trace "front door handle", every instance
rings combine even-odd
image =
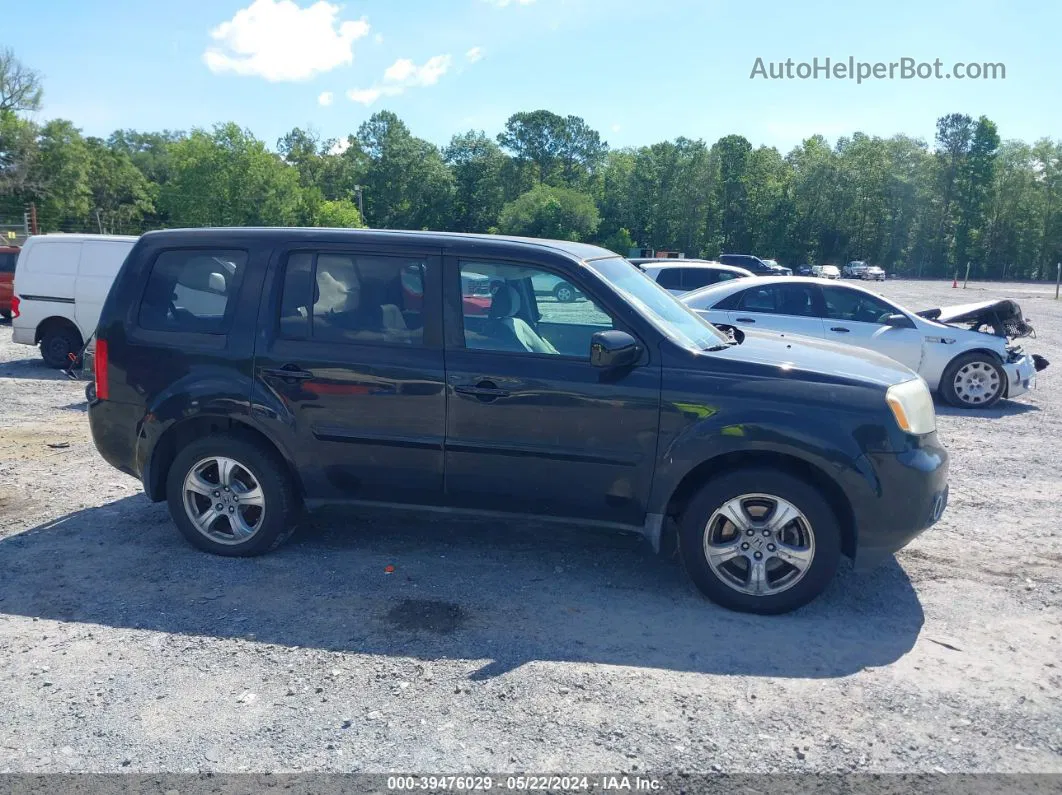
[[[846,327],[831,327],[830,330],[834,332],[843,333],[849,333],[850,329]]]
[[[510,393],[506,390],[498,388],[493,382],[486,380],[473,384],[459,384],[454,387],[455,392],[459,394],[468,396],[483,401],[491,401],[500,398],[509,396]]]
[[[753,324],[756,322],[753,318],[743,317],[737,317],[735,321],[740,322]]]
[[[262,368],[261,372],[263,376],[271,378],[279,378],[287,380],[290,384],[296,381],[307,380],[314,378],[313,373],[303,370],[296,365],[292,364],[287,364],[280,368]]]

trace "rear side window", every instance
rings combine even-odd
[[[666,289],[674,289],[679,290],[683,289],[682,280],[682,271],[678,268],[667,268],[660,271],[657,278],[657,283],[662,287]]]
[[[14,273],[17,260],[17,254],[12,252],[0,252],[0,273]]]
[[[231,300],[234,296],[247,261],[247,252],[233,250],[178,249],[162,252],[153,264],[139,311],[139,324],[142,328],[163,331],[213,333],[224,333],[227,329],[235,302]]]
[[[292,339],[312,339],[323,342],[372,342],[389,344],[422,345],[426,262],[422,258],[321,252],[294,252],[288,257],[280,306],[279,331],[281,336]]]
[[[690,291],[715,283],[720,280],[717,272],[706,268],[687,268],[684,273],[684,289]]]

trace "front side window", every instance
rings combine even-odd
[[[575,289],[571,294],[556,290],[558,285],[571,285],[566,280],[546,270],[532,266],[486,261],[461,261],[460,266],[465,346],[470,349],[553,355],[589,359],[591,338],[595,332],[615,328],[611,316],[588,297]],[[487,285],[488,300],[478,285]]]
[[[289,255],[286,263],[278,329],[282,337],[298,339],[310,338],[324,342],[374,342],[390,344],[423,345],[424,280],[426,265],[424,259],[341,253],[298,251]]]
[[[247,252],[231,250],[178,249],[162,252],[152,267],[139,312],[139,325],[145,329],[205,333],[222,333],[226,330],[234,302],[232,301],[247,260]]]
[[[900,311],[878,298],[862,291],[837,287],[823,287],[826,309],[826,316],[831,319],[853,322],[861,322],[883,324],[886,317]]]

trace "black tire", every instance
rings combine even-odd
[[[818,488],[782,470],[769,467],[753,467],[724,474],[706,483],[689,503],[680,520],[679,545],[685,568],[696,586],[708,599],[730,610],[768,615],[790,612],[812,601],[829,585],[837,569],[841,553],[841,531],[836,515]],[[810,563],[792,585],[779,592],[759,595],[746,593],[731,586],[710,566],[705,550],[705,538],[710,518],[729,501],[741,496],[754,494],[768,495],[788,501],[802,513],[810,527],[815,546]],[[775,565],[775,573],[788,571],[781,562],[773,563],[766,559],[764,564]]]
[[[77,364],[70,361],[69,354],[79,354],[83,345],[80,335],[74,328],[66,325],[53,325],[45,331],[41,338],[40,347],[42,358],[48,366],[57,369],[66,369]]]
[[[577,297],[577,292],[573,286],[566,282],[561,282],[555,286],[553,293],[554,297],[558,302],[565,303],[570,303],[575,301]]]
[[[295,531],[300,511],[295,489],[289,472],[277,454],[266,446],[238,436],[228,435],[216,435],[196,440],[180,450],[174,459],[167,478],[167,501],[171,515],[179,530],[191,544],[202,550],[226,557],[250,557],[266,553],[279,547]],[[184,481],[190,470],[198,463],[212,457],[222,457],[234,460],[256,480],[264,495],[264,513],[261,517],[261,523],[250,537],[237,543],[223,543],[212,539],[199,530],[186,511],[184,503]]]
[[[943,400],[956,407],[966,409],[985,409],[994,406],[1003,396],[1006,390],[1007,377],[998,359],[988,353],[972,352],[955,357],[945,369],[940,382],[939,390]],[[982,379],[989,383],[993,377],[997,379],[994,393],[981,394],[967,391],[955,385],[956,378],[963,369],[969,367],[981,374]]]

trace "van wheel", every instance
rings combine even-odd
[[[941,377],[940,390],[943,398],[952,405],[961,408],[988,408],[993,406],[1002,398],[1006,383],[1006,375],[997,360],[987,353],[972,352],[956,357],[948,366]]]
[[[776,468],[751,468],[725,474],[705,484],[688,505],[680,523],[679,544],[686,570],[700,591],[711,600],[731,610],[762,614],[778,614],[792,611],[810,602],[826,588],[838,568],[841,549],[840,525],[828,503],[815,487]]]
[[[198,548],[218,555],[240,557],[259,555],[275,549],[294,532],[297,518],[297,500],[290,476],[272,451],[259,444],[230,435],[219,435],[196,440],[179,451],[171,467],[167,479],[167,499],[171,516],[186,539]]]
[[[74,329],[63,325],[58,325],[48,328],[41,337],[40,348],[42,358],[48,366],[57,369],[65,369],[71,366],[70,354],[78,354],[83,346],[80,336]]]

